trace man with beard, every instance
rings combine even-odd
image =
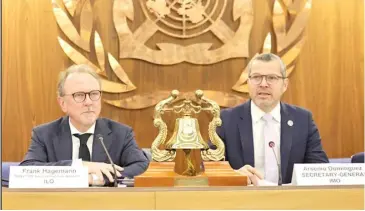
[[[221,112],[222,125],[217,128],[217,133],[224,142],[226,149],[226,160],[230,162],[231,167],[248,176],[248,184],[257,185],[259,180],[264,180],[278,184],[279,183],[279,172],[277,162],[281,167],[282,183],[291,183],[291,181],[294,163],[327,163],[329,162],[326,154],[322,148],[319,132],[313,120],[311,112],[302,108],[284,103],[280,101],[281,97],[288,87],[288,80],[285,65],[279,57],[273,54],[266,53],[257,56],[251,60],[248,66],[248,83],[250,100],[236,107],[223,110]]]

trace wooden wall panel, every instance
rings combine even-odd
[[[320,0],[318,1],[313,1],[312,17],[307,28],[308,40],[303,49],[296,69],[291,77],[289,88],[284,98],[286,101],[294,103],[310,109],[319,128],[323,142],[324,147],[330,157],[342,157],[351,156],[354,152],[364,151],[364,47],[364,8],[363,1],[359,0],[341,1],[334,1]]]
[[[2,2],[3,9],[2,18],[2,35],[3,51],[2,76],[3,80],[2,87],[2,122],[3,128],[2,138],[3,160],[13,160],[17,161],[22,159],[29,145],[30,141],[31,130],[33,126],[58,118],[62,113],[57,105],[56,96],[56,86],[58,72],[64,68],[64,63],[68,59],[62,55],[62,52],[57,42],[57,26],[54,19],[51,5],[51,1],[37,1],[7,0]]]
[[[363,41],[364,21],[363,0],[313,0],[312,13],[307,29],[308,38],[298,61],[297,67],[290,78],[290,86],[284,97],[284,101],[306,107],[312,111],[320,131],[325,149],[330,157],[347,157],[356,152],[364,150],[363,71]],[[60,33],[52,11],[51,0],[2,0],[2,42],[3,46],[2,119],[3,130],[2,137],[2,157],[4,161],[18,161],[22,159],[29,146],[32,127],[55,119],[62,115],[56,101],[56,87],[57,75],[59,71],[72,64],[60,47],[56,38]],[[246,63],[245,59],[232,59],[211,65],[193,65],[186,63],[166,66],[154,65],[140,60],[124,59],[120,62],[138,90],[126,94],[103,94],[106,99],[119,99],[153,90],[165,90],[178,89],[182,91],[191,91],[199,88],[231,92],[231,87],[237,80]],[[102,116],[131,125],[135,129],[137,141],[141,147],[149,147],[157,132],[152,123],[153,108],[130,111],[103,104]],[[95,17],[95,27],[103,40],[104,48],[115,56],[118,55],[117,35],[112,23],[111,8],[112,0],[93,0]],[[268,20],[268,10],[265,6],[265,0],[254,0],[255,17],[253,30],[251,34],[250,54],[256,53],[260,48],[267,32]],[[174,42],[174,39],[159,34],[147,42],[150,46],[155,41],[162,40]],[[135,22],[129,24],[134,29],[144,20],[143,13],[136,13]],[[214,39],[209,33],[199,39]],[[116,80],[115,76],[109,74],[110,80]],[[223,18],[230,18],[228,12]],[[230,7],[233,1],[228,1]]]

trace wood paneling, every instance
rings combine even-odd
[[[232,209],[245,210],[243,209],[254,210],[270,209],[277,210],[306,210],[310,209],[327,210],[336,210],[343,209],[347,210],[364,209],[364,186],[332,186],[306,187],[283,186],[279,187],[238,187],[182,188],[100,188],[78,189],[13,189],[3,188],[2,196],[3,208],[7,210],[14,209],[20,210],[33,209],[37,210],[44,209],[52,210],[65,209],[84,209],[82,210],[91,209],[139,209],[176,210],[190,209],[211,210]]]
[[[296,68],[290,78],[289,88],[284,97],[284,101],[305,107],[312,111],[322,137],[324,147],[330,157],[348,157],[357,152],[364,150],[363,73],[363,65],[364,6],[362,0],[313,0],[311,17],[307,27],[308,38],[303,48]],[[59,71],[72,64],[58,44],[57,37],[60,33],[52,11],[51,0],[2,0],[2,43],[3,47],[2,82],[2,124],[3,128],[2,139],[3,161],[20,161],[28,149],[32,127],[55,119],[62,115],[56,101],[56,82]],[[246,64],[245,59],[232,59],[211,65],[192,65],[187,63],[165,66],[153,64],[139,60],[125,59],[119,61],[137,88],[134,92],[123,94],[104,94],[105,99],[115,100],[156,90],[170,90],[191,91],[198,89],[232,92],[231,88],[235,83]],[[153,108],[141,110],[126,110],[103,104],[102,116],[130,125],[135,129],[137,141],[141,147],[149,147],[158,132],[152,123]],[[112,0],[93,0],[95,28],[100,34],[105,50],[116,56],[118,55],[117,35],[112,23]],[[256,53],[261,47],[269,26],[267,7],[264,6],[265,0],[256,0],[254,4],[255,18],[251,35],[250,54]],[[157,41],[176,42],[175,38],[168,38],[159,32],[147,42],[150,47]],[[216,38],[209,33],[203,36],[186,41],[185,44],[208,40],[213,40],[218,45]],[[135,12],[135,21],[129,24],[134,31],[144,19],[143,14]],[[110,79],[117,81],[116,77],[107,69]],[[225,13],[224,18],[230,21],[231,13]],[[232,1],[228,1],[227,7],[232,7]],[[94,61],[97,58],[93,54],[90,58]],[[238,23],[232,22],[233,29]]]
[[[313,116],[318,126],[323,142],[324,147],[330,157],[348,157],[352,154],[364,150],[364,37],[364,8],[363,1],[356,0],[344,1],[334,1],[321,0],[313,2],[312,17],[307,28],[308,38],[298,62],[298,66],[291,77],[288,91],[285,95],[284,100],[307,108],[313,112]]]

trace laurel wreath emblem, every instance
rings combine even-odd
[[[273,4],[273,8],[272,20],[274,31],[268,33],[265,39],[262,52],[270,52],[279,55],[285,64],[287,69],[287,78],[291,74],[295,67],[297,58],[298,58],[306,37],[304,31],[310,15],[311,5],[311,0],[307,0],[303,1],[299,0],[295,1],[287,0],[275,0]],[[246,66],[242,72],[238,80],[232,88],[235,91],[243,93],[248,93],[248,88],[247,84],[248,76],[248,66]]]
[[[67,39],[63,39],[58,35],[59,43],[64,52],[74,63],[79,64],[85,63],[93,67],[101,77],[102,85],[102,91],[108,93],[126,93],[138,89],[129,78],[126,72],[115,57],[110,53],[105,51],[102,41],[99,34],[95,29],[93,32],[93,12],[90,0],[62,0],[62,4],[58,4],[57,0],[52,0],[53,12],[59,27]],[[311,5],[311,0],[305,0],[305,4],[299,4],[301,0],[292,2],[291,0],[274,0],[272,18],[274,31],[268,33],[262,49],[263,52],[271,52],[280,55],[287,66],[287,74],[289,75],[294,70],[297,59],[305,39],[304,30],[309,16]],[[155,105],[160,101],[169,96],[170,92],[162,90],[133,96],[119,100],[111,100],[103,99],[104,102],[117,107],[127,109],[144,109]],[[231,107],[242,102],[247,98],[231,93],[209,90],[204,90],[204,95],[218,103],[221,107]],[[248,93],[247,81],[248,77],[247,66],[242,72],[237,82],[233,85],[232,90],[241,93]],[[235,19],[242,15],[242,8],[247,1],[235,0],[233,14]],[[106,71],[106,65],[110,65],[112,71],[120,81],[115,81],[109,80]],[[80,18],[79,33],[74,23],[78,14]],[[92,52],[96,54],[96,65],[90,60]],[[131,0],[125,0],[130,7],[133,4]]]

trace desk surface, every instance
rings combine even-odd
[[[364,210],[364,186],[327,186],[305,187],[284,186],[282,187],[222,187],[200,188],[99,188],[77,189],[13,189],[3,188],[2,193],[2,201],[3,209],[111,209],[360,209]]]

